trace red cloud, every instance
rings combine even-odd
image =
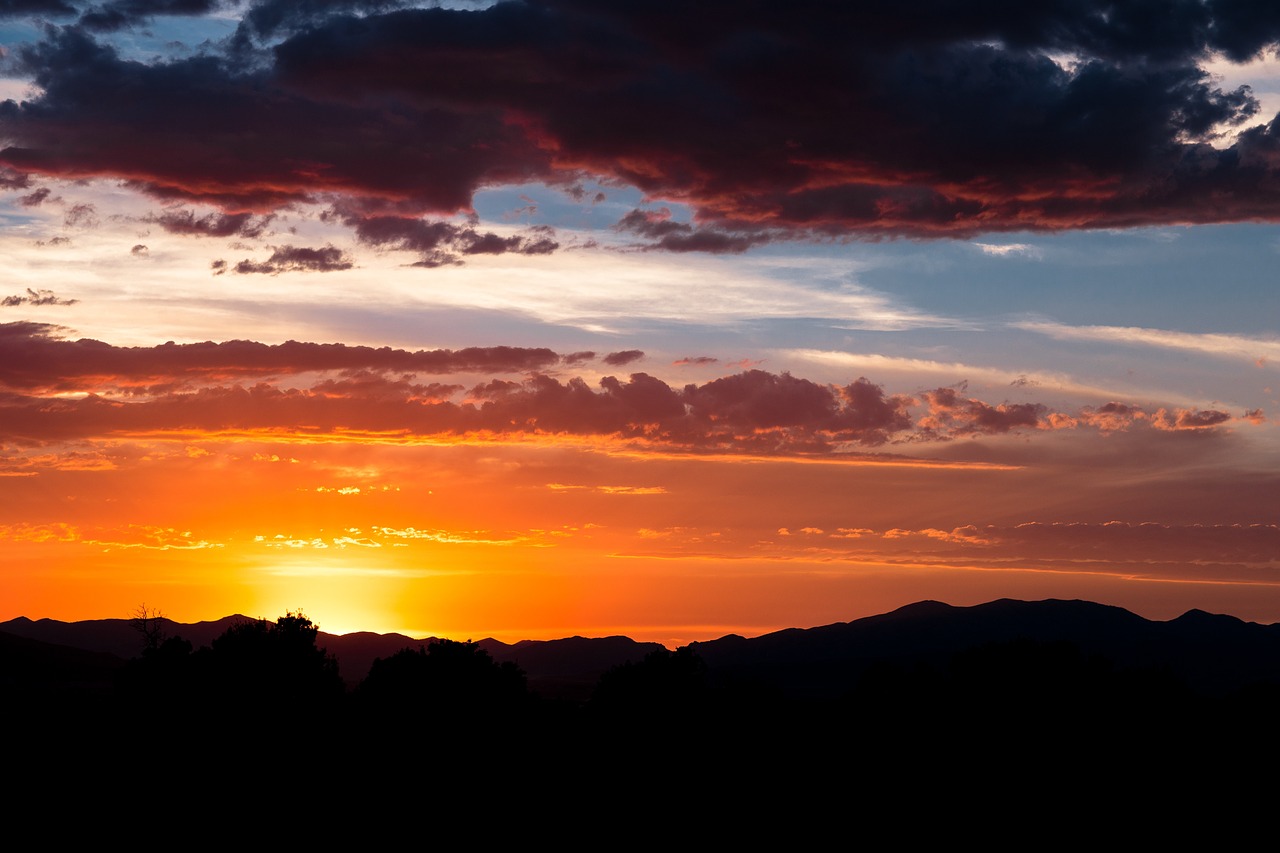
[[[60,339],[61,327],[19,321],[0,325],[0,385],[16,389],[97,390],[104,381],[117,381],[124,384],[192,378],[215,379],[242,376],[262,376],[332,370],[381,370],[408,373],[442,374],[468,372],[529,372],[549,367],[559,362],[559,355],[546,348],[476,347],[454,350],[409,351],[396,349],[289,341],[275,346],[248,341],[209,342],[148,347],[119,347],[93,340]]]
[[[99,341],[63,339],[60,327],[25,322],[0,325],[0,437],[26,441],[152,432],[266,430],[286,436],[360,432],[414,436],[475,434],[602,437],[678,450],[825,455],[846,448],[981,434],[998,435],[1021,429],[1077,428],[1187,430],[1205,433],[1236,419],[1217,410],[1144,410],[1116,402],[1071,416],[1028,403],[992,405],[943,387],[923,394],[928,413],[915,420],[916,398],[890,394],[865,378],[840,386],[754,369],[680,388],[645,373],[603,377],[595,388],[580,378],[561,380],[540,371],[566,364],[566,357],[549,350],[496,347],[424,351],[295,342],[273,345],[244,341],[120,348]],[[462,384],[418,381],[422,375],[485,374],[490,378],[465,390]],[[641,357],[639,350],[611,354],[604,361],[625,362]],[[583,361],[590,354],[579,352],[568,363]],[[524,374],[520,382],[501,374]]]
[[[962,399],[954,388],[940,388],[925,393],[925,399],[929,407],[929,415],[921,420],[921,427],[939,433],[961,435],[1006,433],[1017,428],[1039,428],[1048,409],[1040,404],[1001,404],[993,406],[975,399]]]

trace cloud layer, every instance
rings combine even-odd
[[[0,104],[1,160],[15,189],[30,186],[24,175],[123,179],[159,198],[215,203],[231,218],[295,203],[341,198],[366,242],[413,244],[430,264],[441,242],[455,253],[551,250],[551,242],[477,234],[428,234],[414,217],[467,211],[478,188],[534,180],[571,189],[586,177],[629,184],[656,198],[688,203],[696,215],[692,225],[641,210],[621,218],[618,228],[667,251],[737,251],[777,237],[896,234],[924,236],[1278,218],[1280,125],[1262,114],[1247,87],[1224,91],[1199,66],[1217,54],[1244,61],[1277,44],[1280,12],[1232,2],[1181,0],[1149,7],[1088,0],[1045,4],[932,2],[878,10],[825,2],[708,2],[696,4],[530,0],[460,8],[404,8],[400,2],[252,3],[234,38],[192,57],[144,62],[125,58],[96,35],[163,15],[209,13],[224,5],[209,0],[175,3],[124,0],[99,6],[34,1],[6,7],[8,14],[83,14],[15,52],[10,67],[41,89],[33,100]],[[236,228],[237,219],[173,221],[161,225],[205,234]],[[1225,130],[1239,133],[1220,148]]]
[[[1147,409],[1120,402],[1064,413],[1039,403],[992,403],[966,396],[954,387],[933,389],[916,396],[889,393],[863,376],[844,384],[819,383],[789,374],[747,368],[703,383],[677,387],[644,372],[602,377],[594,388],[581,378],[554,375],[597,359],[596,354],[500,346],[426,351],[298,342],[270,345],[248,341],[121,348],[97,341],[64,339],[58,326],[21,322],[0,325],[0,439],[29,442],[171,432],[209,433],[259,431],[298,438],[380,436],[407,440],[445,436],[570,437],[617,440],[642,449],[800,455],[1023,432],[1088,429],[1105,433],[1134,430],[1213,431],[1239,421],[1261,420],[1258,411],[1236,416],[1218,409]],[[619,351],[598,358],[603,367],[625,366],[645,357],[641,351]],[[489,376],[481,382],[440,382],[430,376]]]

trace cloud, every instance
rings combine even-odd
[[[628,350],[610,353],[604,356],[603,360],[605,364],[616,367],[623,366],[634,362],[644,358],[644,352],[640,350]]]
[[[556,492],[567,491],[590,491],[610,495],[646,496],[667,494],[667,490],[660,486],[609,486],[603,485],[593,486],[572,484],[548,483],[545,487]]]
[[[945,435],[1002,434],[1018,428],[1040,429],[1044,417],[1049,413],[1043,404],[1021,403],[1003,403],[993,406],[977,399],[962,398],[956,388],[939,388],[923,394],[930,413],[919,422],[923,429]]]
[[[119,527],[86,529],[64,523],[32,524],[0,525],[0,541],[55,542],[77,542],[105,549],[140,549],[166,551],[173,550],[197,550],[225,547],[222,543],[193,538],[193,532],[151,525],[131,524]]]
[[[1040,249],[1032,245],[1023,243],[1001,244],[993,244],[976,242],[974,244],[982,253],[999,257],[1010,257],[1021,256],[1036,259],[1043,257]]]
[[[8,190],[25,189],[29,188],[30,184],[30,176],[25,173],[0,164],[0,189]]]
[[[687,223],[673,221],[668,207],[652,211],[634,210],[624,216],[615,226],[615,230],[637,234],[651,241],[642,247],[648,250],[661,250],[677,252],[705,252],[713,254],[739,254],[755,246],[770,242],[776,235],[744,225],[735,230],[712,227],[700,227]]]
[[[106,3],[89,7],[79,18],[79,25],[96,32],[112,32],[141,24],[156,16],[198,16],[205,15],[235,4],[238,0],[112,0]]]
[[[66,391],[96,389],[104,383],[152,383],[165,380],[202,380],[289,375],[315,371],[377,370],[407,374],[492,373],[537,371],[557,364],[560,356],[546,348],[473,347],[456,350],[408,350],[290,341],[275,346],[243,340],[218,343],[168,344],[152,347],[118,347],[91,339],[71,340],[62,337],[66,329],[44,323],[20,322],[0,324],[0,386],[25,389],[43,388]]]
[[[1056,339],[1071,341],[1096,341],[1197,352],[1217,357],[1246,360],[1263,365],[1269,362],[1280,363],[1280,339],[1218,333],[1194,333],[1137,327],[1101,326],[1072,326],[1046,321],[1023,321],[1012,323],[1014,327],[1043,334]]]
[[[76,13],[76,5],[65,0],[6,0],[0,7],[0,19],[29,16],[67,16]]]
[[[955,362],[944,362],[871,353],[795,349],[781,351],[780,356],[851,370],[927,377],[926,382],[938,381],[938,377],[943,377],[1023,388],[1030,387],[1050,389],[1102,399],[1137,395],[1134,390],[1121,387],[1086,384],[1068,374],[1033,371],[1024,371]],[[1192,402],[1179,399],[1175,402]]]
[[[412,5],[412,0],[256,0],[246,12],[241,28],[241,35],[249,34],[258,38],[266,38],[281,32],[293,31],[322,22],[329,17],[342,14],[384,12]],[[486,0],[463,0],[463,2],[481,3]]]
[[[21,198],[19,201],[23,206],[30,207],[35,207],[40,205],[50,197],[52,191],[47,188],[39,188],[30,194]]]
[[[53,291],[46,289],[35,290],[27,287],[25,295],[13,295],[5,297],[0,301],[0,306],[11,307],[26,305],[38,306],[59,305],[65,306],[77,304],[79,300],[75,299],[65,299],[56,296]]]
[[[268,72],[213,53],[149,65],[125,59],[73,27],[54,30],[44,42],[16,50],[17,70],[26,73],[44,92],[37,100],[0,104],[0,122],[11,145],[0,153],[0,162],[20,172],[19,161],[42,174],[71,178],[118,177],[161,199],[215,204],[228,213],[268,211],[326,193],[346,195],[372,203],[405,203],[420,212],[442,211],[451,213],[469,208],[472,192],[481,185],[524,180],[548,172],[548,153],[529,145],[525,134],[505,121],[501,111],[434,108],[393,97],[384,107],[344,101],[282,80],[283,68]]]
[[[1021,558],[1032,561],[1083,562],[1098,567],[1107,564],[1157,564],[1170,560],[1182,570],[1193,564],[1272,564],[1280,557],[1280,524],[1163,524],[1150,521],[1104,521],[1100,523],[1046,523],[1031,521],[1014,525],[966,525],[956,529],[885,530],[878,539],[897,540],[902,544],[933,542],[963,558]],[[876,549],[878,543],[864,537],[855,547]]]
[[[216,237],[241,237],[251,239],[260,237],[275,216],[271,215],[256,217],[249,213],[226,214],[222,213],[210,213],[198,218],[189,210],[176,210],[149,217],[145,221],[157,224],[167,232],[177,234]]]
[[[361,217],[349,216],[345,221],[355,227],[357,239],[364,244],[382,248],[419,253],[420,259],[413,265],[428,268],[461,263],[463,256],[482,254],[494,255],[512,253],[527,255],[550,254],[559,248],[550,228],[532,227],[526,235],[501,236],[491,232],[480,232],[470,226],[457,225],[446,221],[432,221],[394,216]]]
[[[69,228],[95,228],[100,224],[95,205],[86,203],[75,205],[68,209],[64,217],[64,225]]]
[[[319,248],[297,247],[286,245],[275,249],[270,257],[264,262],[255,262],[246,259],[236,264],[233,269],[237,274],[268,274],[275,275],[282,272],[297,271],[330,272],[351,269],[355,264],[346,253],[336,247],[330,246]]]
[[[121,179],[161,199],[214,203],[230,215],[337,197],[370,214],[392,210],[399,216],[468,212],[478,188],[539,181],[573,190],[589,178],[638,187],[648,198],[678,200],[694,211],[690,224],[629,213],[619,225],[654,250],[736,252],[780,236],[841,239],[852,235],[968,236],[985,233],[1280,219],[1280,124],[1261,115],[1248,87],[1225,91],[1199,65],[1212,55],[1248,60],[1280,39],[1280,11],[1243,4],[1178,0],[1160,6],[1160,26],[1152,26],[1147,8],[1093,0],[1050,5],[923,3],[868,14],[847,5],[807,0],[794,7],[709,0],[692,9],[661,3],[600,4],[566,0],[413,8],[396,0],[252,4],[236,37],[184,59],[129,60],[88,34],[164,14],[202,14],[223,7],[214,0],[118,0],[93,7],[78,25],[50,29],[41,42],[15,49],[13,70],[39,88],[39,96],[1,106],[7,186],[25,186],[25,175]],[[505,237],[478,235],[419,263],[451,262],[471,251],[514,250]],[[73,4],[31,1],[7,8],[10,13],[65,13]]]
[[[1152,422],[1159,428],[1169,430],[1199,430],[1214,427],[1231,421],[1232,417],[1229,413],[1218,410],[1179,410],[1171,412],[1161,409],[1155,415]]]
[[[1168,409],[1163,407],[1150,411],[1139,406],[1114,401],[1097,407],[1085,407],[1073,416],[1055,413],[1048,418],[1048,424],[1053,428],[1074,428],[1078,426],[1092,427],[1105,432],[1128,430],[1137,426],[1147,426],[1164,431],[1203,431],[1237,421],[1259,424],[1265,421],[1260,410],[1246,411],[1238,419],[1225,411],[1213,409],[1183,408]]]
[[[290,388],[261,383],[251,386],[207,386],[191,391],[170,391],[130,401],[100,397],[60,398],[0,394],[4,438],[20,442],[66,440],[96,436],[265,432],[278,438],[341,437],[348,441],[381,436],[397,441],[446,436],[562,437],[606,440],[655,449],[765,454],[829,454],[847,444],[878,445],[891,433],[909,427],[910,419],[902,412],[883,424],[880,398],[866,411],[834,389],[826,389],[827,406],[815,406],[808,421],[781,408],[786,392],[768,388],[769,380],[754,380],[751,404],[694,393],[701,388],[678,391],[645,374],[634,374],[626,382],[607,376],[595,391],[578,378],[562,383],[547,376],[486,388],[487,399],[465,402],[402,395],[368,396],[353,388],[349,396],[324,383],[311,388]]]
[[[592,386],[580,377],[562,379],[540,372],[566,363],[551,350],[498,347],[426,351],[293,342],[273,346],[247,341],[119,348],[99,341],[65,339],[65,330],[42,323],[0,323],[0,439],[24,443],[137,435],[175,435],[190,443],[191,435],[262,434],[278,439],[412,442],[426,440],[571,440],[646,451],[754,456],[829,457],[855,449],[945,441],[961,437],[1058,430],[1132,432],[1138,440],[1157,431],[1222,435],[1230,425],[1260,421],[1260,412],[1230,413],[1210,408],[1144,408],[1118,402],[1072,412],[1053,411],[1041,403],[991,403],[961,394],[956,388],[937,388],[916,397],[890,393],[864,377],[846,384],[821,383],[789,374],[750,369],[697,384],[674,386],[646,373],[602,377]],[[423,381],[419,374],[481,374],[479,383]]]

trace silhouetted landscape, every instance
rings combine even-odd
[[[300,612],[271,621],[238,616],[190,625],[155,618],[66,622],[19,619],[0,625],[4,704],[14,742],[10,757],[35,790],[85,784],[105,797],[132,797],[130,785],[142,784],[177,809],[244,797],[269,803],[283,775],[314,774],[306,783],[337,798],[333,805],[354,821],[364,809],[400,809],[392,820],[411,821],[430,799],[436,812],[492,799],[529,822],[566,807],[593,821],[644,805],[661,790],[679,790],[736,817],[720,831],[743,839],[801,808],[819,810],[804,826],[812,834],[853,812],[884,827],[927,807],[936,820],[956,820],[981,808],[1015,809],[1018,821],[1072,820],[1077,828],[1132,817],[1133,797],[1166,808],[1263,808],[1269,787],[1256,776],[1278,756],[1275,727],[1280,704],[1280,628],[1197,611],[1163,623],[1087,601],[1002,601],[968,608],[925,601],[868,619],[667,648],[622,637],[565,639],[510,644],[372,634],[324,635]],[[677,816],[654,817],[653,834]]]
[[[458,786],[528,785],[527,796],[547,795],[546,785],[569,786],[581,796],[604,796],[593,784],[673,783],[695,777],[714,787],[743,783],[830,798],[854,788],[876,799],[904,785],[930,800],[973,797],[973,773],[1006,798],[1054,790],[1057,797],[1082,778],[1096,796],[1119,796],[1132,784],[1170,796],[1244,796],[1240,775],[1275,758],[1280,693],[1280,628],[1194,611],[1167,622],[1149,621],[1125,610],[1083,601],[997,601],[969,608],[924,601],[880,616],[747,638],[732,635],[674,650],[617,636],[508,644],[359,633],[339,636],[321,633],[305,615],[289,613],[273,622],[237,616],[206,623],[180,624],[154,617],[69,623],[18,619],[0,625],[4,702],[12,731],[24,733],[13,754],[36,768],[119,768],[142,757],[158,772],[225,781],[252,764],[302,758],[366,780],[408,767]]]

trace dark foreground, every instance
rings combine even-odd
[[[105,672],[84,659],[25,655],[6,645],[4,707],[11,814],[52,806],[67,814],[144,808],[168,821],[197,819],[213,833],[249,819],[368,841],[389,828],[424,822],[463,828],[471,844],[519,837],[575,847],[606,825],[613,834],[597,845],[675,837],[697,842],[826,843],[837,828],[851,838],[939,839],[973,833],[1009,842],[1033,832],[1074,839],[1102,831],[1145,843],[1195,832],[1240,833],[1272,814],[1280,749],[1280,681],[1258,676],[1207,689],[1168,667],[1130,665],[1068,641],[1019,637],[964,647],[944,655],[870,657],[818,690],[798,690],[773,667],[710,666],[695,646],[655,653],[604,672],[586,700],[543,697],[513,663],[498,663],[475,644],[441,641],[379,659],[358,686],[345,685],[307,618],[290,614],[275,623],[248,623],[198,650],[178,638],[153,637],[140,656]],[[810,675],[838,664],[813,660]]]

